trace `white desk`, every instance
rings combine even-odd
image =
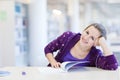
[[[0,68],[0,70],[7,71],[11,72],[10,73],[10,75],[2,77],[0,77],[0,80],[120,80],[120,67],[119,69],[115,71],[111,71],[103,70],[95,68],[89,68],[87,67],[83,69],[85,70],[80,69],[82,70],[75,72],[57,72],[57,70],[55,69],[50,68],[46,67],[6,67],[4,68]],[[22,75],[23,70],[25,73],[26,71],[26,75]]]

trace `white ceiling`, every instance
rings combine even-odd
[[[82,2],[83,5],[84,4],[89,3],[94,3],[91,5],[99,10],[97,11],[99,11],[105,15],[105,16],[112,17],[120,17],[120,0],[79,0],[80,6]],[[54,9],[65,10],[63,11],[67,10],[67,5],[69,0],[48,0],[48,7],[49,9],[53,9],[56,8]]]
[[[98,3],[102,2],[109,3],[120,3],[120,0],[79,0],[80,4],[81,3],[94,2],[98,2]],[[69,3],[67,2],[71,0],[69,0],[47,0],[49,4],[64,4]]]

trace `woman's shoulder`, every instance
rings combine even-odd
[[[64,35],[68,35],[72,36],[77,35],[82,35],[80,33],[76,33],[71,31],[66,31],[62,34]]]

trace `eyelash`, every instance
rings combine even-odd
[[[90,32],[86,31],[87,34],[90,34],[88,33]]]

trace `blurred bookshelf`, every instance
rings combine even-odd
[[[28,52],[28,18],[27,13],[28,15],[27,10],[27,4],[19,3],[21,2],[16,2],[15,7],[15,35],[16,43],[15,41],[16,45],[15,48],[16,62],[16,66],[26,66],[28,62],[27,63],[28,60],[28,56],[27,58]]]

